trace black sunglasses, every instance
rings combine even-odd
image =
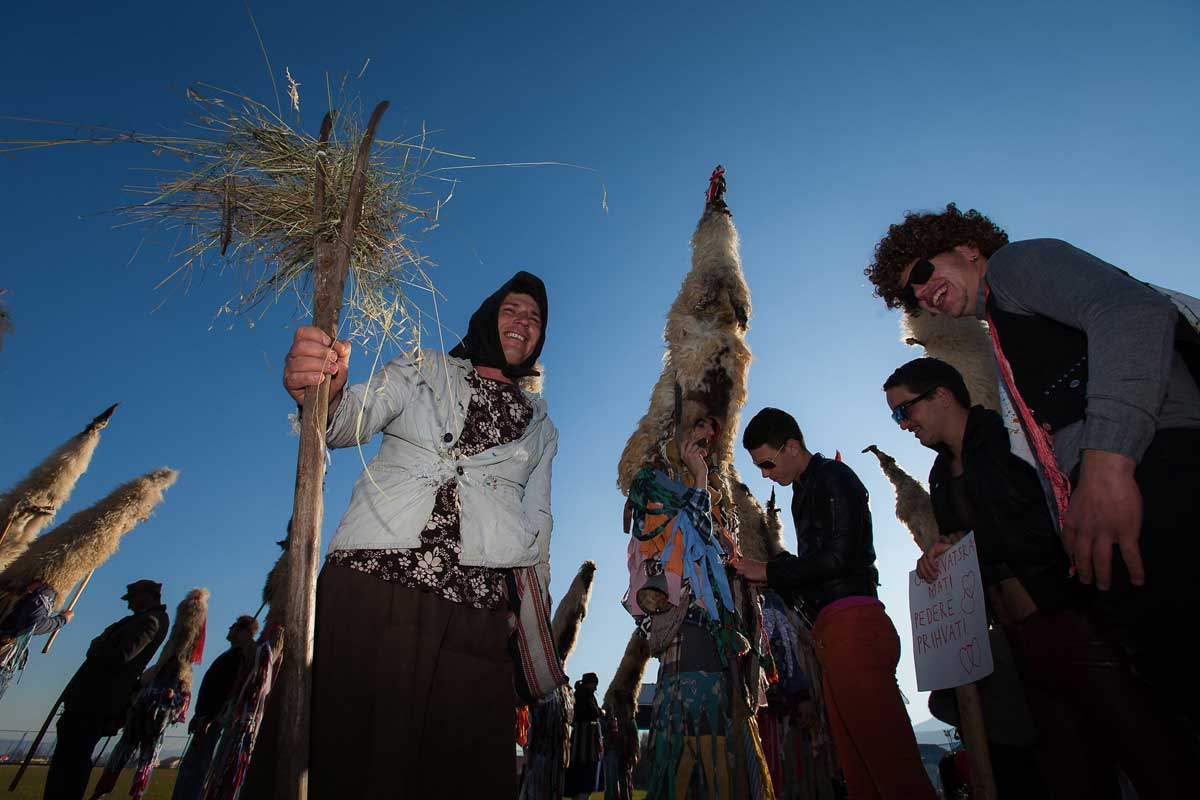
[[[935,387],[913,398],[898,404],[892,408],[891,413],[892,418],[898,425],[911,419],[908,414],[908,409],[917,403],[933,395],[939,387]]]
[[[776,466],[775,460],[782,451],[786,445],[786,440],[785,443],[778,448],[772,456],[772,457],[755,464],[755,467],[761,470],[773,470]]]
[[[927,259],[920,259],[914,265],[905,284],[900,291],[900,297],[905,306],[911,310],[916,310],[920,307],[913,287],[925,284],[929,281],[936,267]]]

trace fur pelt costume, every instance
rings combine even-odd
[[[662,372],[651,393],[650,408],[627,443],[618,466],[618,486],[626,495],[638,470],[662,450],[677,429],[690,430],[704,415],[720,419],[723,428],[713,445],[711,456],[714,465],[727,466],[732,462],[740,412],[746,398],[746,382],[751,356],[745,337],[751,311],[750,294],[741,269],[738,234],[720,192],[710,189],[710,199],[691,238],[692,264],[668,313],[664,336],[667,347]],[[676,386],[683,406],[677,413]]]
[[[751,355],[745,341],[751,307],[738,252],[738,237],[724,199],[724,169],[718,166],[711,176],[706,205],[691,240],[692,265],[668,314],[664,336],[667,346],[662,372],[651,394],[650,408],[625,446],[618,468],[618,486],[626,496],[626,530],[632,534],[629,547],[630,588],[623,602],[647,638],[649,651],[661,659],[647,746],[650,776],[649,798],[686,797],[703,785],[712,797],[773,798],[752,709],[757,707],[761,630],[757,591],[728,570],[728,560],[738,557],[739,510],[731,492],[733,452]],[[682,463],[681,449],[706,423],[708,475],[693,477]]]
[[[917,546],[924,552],[932,546],[937,539],[938,529],[929,494],[924,485],[899,467],[894,458],[874,445],[870,445],[861,452],[872,452],[878,459],[882,470],[893,486],[896,497],[896,516],[909,530]]]
[[[948,363],[960,372],[974,403],[996,411],[1000,410],[998,382],[993,351],[986,323],[973,318],[954,318],[944,314],[936,315],[921,311],[914,314],[901,314],[902,339],[907,345],[923,347],[926,356],[936,358]]]
[[[151,773],[157,764],[167,726],[184,722],[190,702],[194,665],[200,663],[203,653],[209,592],[206,588],[193,588],[177,607],[174,624],[156,663],[143,673],[140,690],[127,718],[121,737],[112,751],[92,796],[97,799],[113,790],[122,769],[132,760],[134,771],[130,793],[133,799],[141,798],[147,789]]]
[[[0,587],[11,592],[23,590],[33,579],[40,578],[55,589],[60,607],[72,586],[104,563],[118,548],[122,537],[140,522],[145,521],[163,498],[163,492],[177,480],[178,473],[168,468],[162,468],[122,485],[94,505],[77,513],[48,533],[34,541],[0,576]]]
[[[100,433],[106,426],[117,406],[113,405],[92,420],[85,428],[54,451],[23,480],[0,497],[0,575],[52,520],[56,513],[68,500],[77,481],[87,469],[100,439]]]
[[[582,622],[586,616],[590,600],[596,564],[588,559],[581,565],[575,577],[555,609],[551,626],[556,649],[561,660],[565,664],[577,641]]]

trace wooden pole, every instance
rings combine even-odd
[[[73,611],[76,604],[83,590],[88,584],[94,573],[94,569],[86,575],[83,580],[77,588],[75,593],[65,610],[68,611]],[[60,627],[53,632],[48,638],[43,648],[42,653],[44,654],[49,652],[55,639],[62,628]]]
[[[301,413],[301,430],[295,490],[292,535],[288,545],[287,607],[284,628],[289,641],[283,652],[280,736],[274,795],[277,800],[307,800],[311,699],[311,668],[313,657],[316,587],[323,510],[322,495],[330,380],[325,379],[317,387],[307,387]],[[326,187],[326,167],[322,156],[317,157],[314,199],[314,214],[317,232],[314,238],[314,309],[313,324],[335,340],[351,251],[362,208],[369,152],[379,120],[389,105],[385,100],[375,108],[358,148],[340,235],[334,240],[322,236]],[[327,143],[334,117],[327,113],[322,125],[320,143]]]
[[[50,712],[34,740],[24,759],[22,764],[13,778],[9,787],[10,792],[15,791],[21,779],[26,771],[43,739],[49,726],[63,701],[66,691],[65,687],[55,702]]]
[[[970,784],[972,788],[972,800],[996,800],[997,797],[984,724],[978,687],[975,682],[954,688],[958,705],[961,730],[970,768]]]

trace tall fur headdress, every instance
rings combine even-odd
[[[183,601],[177,606],[174,624],[155,664],[142,675],[142,686],[149,685],[156,677],[161,676],[177,681],[179,692],[191,693],[193,681],[193,665],[200,662],[204,645],[209,592],[208,588],[198,587],[190,590]]]
[[[746,382],[751,356],[745,337],[751,311],[750,294],[741,269],[738,234],[722,196],[725,187],[720,166],[711,179],[707,204],[691,239],[692,264],[669,311],[663,337],[667,345],[662,372],[651,393],[650,406],[627,443],[618,466],[618,487],[627,494],[635,474],[674,434],[678,426],[687,431],[703,416],[714,416],[722,426],[710,453],[713,464],[722,471],[732,463],[741,409],[746,397]],[[676,398],[677,388],[682,401],[678,416]]]
[[[993,410],[999,411],[998,377],[987,324],[974,318],[954,318],[943,314],[935,315],[920,311],[914,314],[901,314],[902,339],[907,345],[923,347],[926,355],[949,363],[962,375],[973,402]]]

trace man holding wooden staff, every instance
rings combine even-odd
[[[83,797],[91,774],[93,750],[102,737],[114,735],[123,726],[143,671],[168,634],[169,620],[165,607],[161,602],[161,584],[144,578],[128,585],[124,599],[133,613],[111,625],[92,641],[85,660],[64,691],[62,701],[64,711],[57,724],[57,741],[47,775],[44,800],[77,800]]]
[[[1190,782],[1182,742],[1154,712],[1148,692],[1135,676],[1120,647],[1093,612],[1094,592],[1070,578],[1067,556],[1056,533],[1034,467],[1012,453],[1001,415],[972,403],[962,375],[951,365],[929,357],[907,362],[891,374],[883,386],[894,421],[939,454],[928,477],[930,496],[941,537],[918,562],[918,576],[932,584],[938,577],[937,559],[959,535],[974,530],[990,616],[1007,634],[1038,734],[1037,754],[1042,775],[1054,800],[1114,797],[1118,794],[1117,766],[1127,774],[1141,798],[1183,797]],[[999,798],[1036,796],[1031,787],[1007,785],[1003,759],[992,758]]]
[[[765,562],[740,558],[733,566],[746,580],[769,586],[814,621],[813,632],[817,655],[823,668],[824,697],[850,800],[892,799],[931,800],[936,796],[919,756],[915,736],[894,675],[900,652],[899,636],[877,596],[878,579],[867,490],[847,464],[809,452],[796,419],[781,409],[767,408],[757,413],[744,430],[743,445],[764,477],[793,489],[792,511],[799,556],[784,552]]]
[[[309,796],[361,798],[516,796],[514,743],[514,668],[507,611],[520,585],[545,596],[549,585],[550,497],[551,462],[557,449],[557,431],[532,384],[547,322],[547,294],[540,278],[520,271],[484,301],[471,318],[466,336],[449,354],[425,349],[396,358],[363,384],[346,387],[349,342],[334,342],[315,326],[298,328],[284,370],[284,386],[299,403],[306,388],[331,376],[328,446],[334,448],[362,445],[381,432],[384,444],[359,478],[319,578],[313,683]]]

